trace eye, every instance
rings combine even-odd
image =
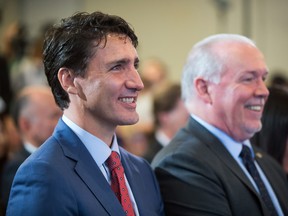
[[[248,77],[244,78],[244,80],[245,82],[249,82],[253,80],[255,78],[251,77]]]
[[[119,70],[123,67],[121,66],[123,65],[119,64],[114,66],[109,70],[116,71],[114,70]]]
[[[138,71],[139,67],[139,62],[135,62],[134,65],[135,69],[137,69]]]
[[[255,76],[252,74],[247,74],[245,75],[241,78],[242,83],[243,82],[253,82],[251,81],[255,80]]]

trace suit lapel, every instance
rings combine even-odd
[[[225,147],[219,140],[204,127],[192,118],[191,119],[189,125],[189,129],[191,133],[196,135],[199,139],[203,140],[203,144],[205,145],[214,152],[217,157],[222,161],[224,165],[228,167],[231,171],[233,173],[257,196],[260,198],[257,192],[252,184],[238,164]]]
[[[63,149],[65,156],[71,160],[75,161],[75,172],[79,175],[81,179],[87,186],[94,195],[95,197],[102,205],[110,215],[115,215],[115,211],[120,216],[124,216],[125,214],[121,205],[114,194],[104,176],[101,171],[84,145],[80,140],[68,126],[61,120],[60,120],[56,128],[54,135],[59,142]],[[69,137],[69,139],[66,138]]]

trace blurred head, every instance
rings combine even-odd
[[[141,64],[141,68],[140,70],[141,74],[141,78],[142,78],[145,85],[145,89],[148,88],[152,87],[166,80],[168,76],[168,70],[164,62],[163,63],[160,59],[154,58],[150,58],[152,59],[148,59]]]
[[[178,84],[164,83],[161,85],[159,85],[153,96],[153,113],[155,121],[156,128],[164,128],[168,132],[171,137],[175,135],[175,134],[180,128],[184,126],[187,121],[189,115],[187,110],[181,97],[181,86]]]
[[[28,44],[26,26],[21,23],[17,22],[14,22],[9,25],[4,34],[4,42],[5,40],[4,47],[4,53],[8,60],[18,60],[23,57],[26,51],[27,45]]]
[[[285,76],[284,77],[285,71],[281,73],[276,71],[276,72],[274,71],[272,76],[271,79],[271,84],[270,84],[271,86],[280,87],[288,89],[288,81],[286,77]]]
[[[59,69],[65,67],[77,76],[84,77],[89,63],[92,57],[96,54],[99,47],[105,47],[108,35],[111,34],[123,35],[131,40],[134,47],[137,47],[138,43],[137,37],[126,21],[117,16],[109,15],[98,12],[92,13],[78,13],[73,16],[63,19],[61,23],[49,29],[46,35],[44,43],[44,54],[43,52],[45,71],[49,85],[50,85],[56,102],[62,110],[68,107],[70,102],[68,94],[61,86],[57,76]]]
[[[262,54],[251,40],[243,36],[232,34],[221,34],[211,36],[201,41],[195,45],[189,55],[183,71],[182,84],[182,95],[189,111],[199,116],[209,123],[220,129],[237,141],[242,141],[252,137],[255,133],[261,129],[261,118],[265,102],[269,94],[268,90],[264,82],[268,74],[268,70]]]
[[[263,126],[260,132],[255,134],[251,141],[256,145],[259,146],[267,152],[277,160],[280,164],[284,166],[286,172],[288,173],[288,92],[278,87],[270,87],[269,90],[270,94],[266,103],[263,114],[262,118],[262,122]]]
[[[24,142],[28,142],[35,146],[35,147],[39,147],[52,133],[62,113],[58,106],[56,104],[50,89],[45,86],[30,86],[25,88],[20,92],[15,101],[13,113],[13,116],[16,126],[18,129]]]

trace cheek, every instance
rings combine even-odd
[[[228,90],[218,95],[218,98],[216,103],[218,104],[219,109],[221,109],[225,112],[231,113],[231,111],[236,118],[237,116],[238,115],[234,113],[235,112],[241,112],[241,108],[243,107],[243,103],[244,104],[246,99],[245,98],[239,91]],[[238,113],[239,116],[240,113]]]

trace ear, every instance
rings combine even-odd
[[[63,89],[68,93],[73,94],[77,94],[77,89],[74,84],[75,75],[69,70],[71,69],[65,68],[60,68],[58,72],[58,79]]]
[[[160,124],[164,125],[167,124],[168,114],[167,112],[160,112],[159,114],[158,112],[158,117]]]
[[[199,97],[206,103],[210,103],[211,105],[212,101],[209,89],[209,81],[204,80],[202,77],[197,77],[194,81],[194,86],[195,86],[198,97]]]
[[[25,118],[27,117],[20,116],[18,120],[18,125],[21,132],[22,134],[22,131],[25,135],[30,129],[30,123],[29,119]]]

